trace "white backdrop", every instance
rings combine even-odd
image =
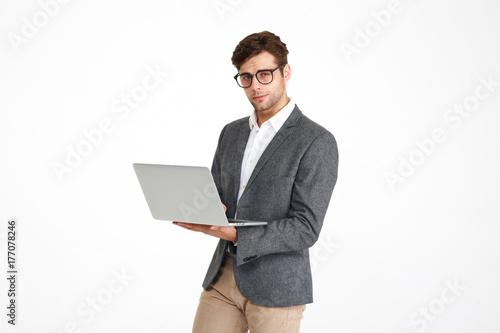
[[[229,61],[236,44],[248,34],[268,29],[279,35],[289,48],[292,73],[288,91],[305,114],[335,134],[340,152],[339,177],[319,241],[312,250],[315,302],[306,308],[302,332],[399,333],[431,332],[492,333],[500,332],[500,260],[498,200],[500,196],[500,114],[500,4],[494,0],[265,1],[261,0],[121,1],[3,0],[0,5],[1,46],[0,107],[0,243],[2,276],[7,275],[7,220],[17,218],[17,260],[18,274],[16,327],[7,323],[8,279],[0,279],[1,332],[190,332],[203,278],[217,239],[195,233],[152,219],[132,168],[132,162],[210,166],[220,130],[228,122],[248,115],[252,107],[232,78],[236,71]]]

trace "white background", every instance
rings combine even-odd
[[[500,115],[500,4],[493,0],[402,0],[382,27],[374,18],[391,4],[387,1],[283,1],[242,0],[140,1],[73,1],[53,8],[50,18],[36,1],[2,1],[0,5],[0,110],[0,239],[2,272],[6,272],[6,235],[8,218],[18,219],[18,314],[16,327],[7,324],[7,280],[0,282],[1,332],[189,332],[201,289],[201,283],[218,240],[205,235],[194,234],[151,217],[132,167],[133,162],[210,166],[220,130],[226,123],[248,115],[252,108],[232,78],[236,71],[229,60],[237,43],[250,33],[267,30],[277,33],[288,46],[292,77],[287,91],[305,114],[335,134],[340,152],[339,177],[319,241],[313,249],[315,302],[306,308],[302,332],[397,333],[431,332],[492,333],[500,332],[500,260],[498,203],[500,196]],[[128,115],[113,112],[113,104],[140,87],[150,68],[167,74]],[[69,149],[75,149],[86,146],[86,155],[58,179],[53,164],[65,164]],[[94,131],[103,119],[108,119],[113,129],[89,147],[84,132]],[[475,109],[462,118],[448,110],[467,101]],[[428,141],[437,128],[445,139],[431,145]],[[388,173],[401,178],[391,187],[386,178]],[[481,83],[489,78],[497,84],[488,91]],[[342,51],[348,43],[358,51],[350,56]],[[128,276],[122,284],[115,278],[117,272]],[[363,29],[369,29],[370,37],[359,37]],[[88,304],[96,298],[98,312]],[[474,99],[478,88],[484,99]],[[428,142],[422,149],[415,142]],[[40,27],[26,28],[35,21]]]

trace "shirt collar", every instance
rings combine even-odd
[[[295,107],[295,103],[292,102],[292,98],[289,98],[288,104],[284,107],[275,115],[271,118],[262,124],[261,127],[268,122],[274,129],[277,133],[292,112]],[[254,110],[251,114],[249,118],[249,126],[251,131],[257,124],[257,120],[256,111]]]

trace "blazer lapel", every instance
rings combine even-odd
[[[276,134],[264,151],[253,171],[246,186],[248,188],[252,183],[257,176],[260,171],[267,161],[273,154],[276,149],[281,145],[290,134],[291,130],[296,124],[298,120],[302,114],[299,108],[296,105],[293,111],[285,122],[281,128]],[[237,173],[240,174],[240,172]]]
[[[236,202],[239,190],[241,175],[241,167],[244,153],[250,132],[250,130],[248,122],[243,122],[240,129],[238,131],[238,135],[234,139],[234,157],[231,162],[230,167],[231,170],[228,170],[229,174],[234,176],[234,181],[230,182],[233,184],[230,195],[230,198],[234,198],[235,202]]]

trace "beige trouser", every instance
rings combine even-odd
[[[305,309],[305,305],[301,305],[289,307],[267,307],[256,304],[246,299],[241,293],[236,285],[233,272],[233,257],[227,252],[217,280],[209,289],[203,291],[201,295],[193,326],[193,333],[246,333],[249,329],[251,333],[297,333],[300,329],[300,322],[303,316],[302,314]]]

